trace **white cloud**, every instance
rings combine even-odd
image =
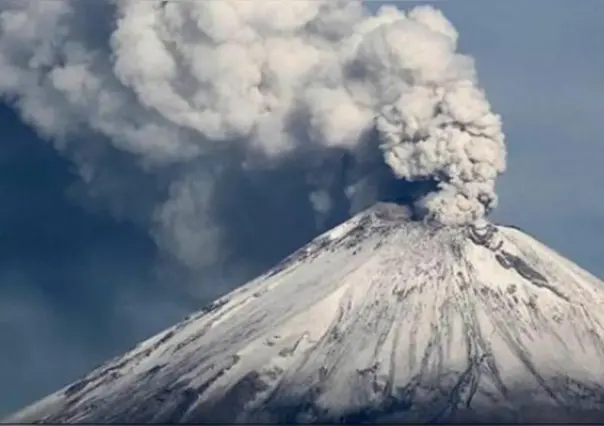
[[[370,142],[381,150],[394,175],[408,180],[429,179],[441,181],[440,190],[421,198],[417,205],[428,210],[430,219],[447,224],[459,224],[479,218],[495,205],[494,178],[505,169],[505,150],[499,117],[492,113],[483,93],[477,86],[472,58],[456,53],[457,32],[440,12],[430,7],[418,7],[407,14],[389,5],[373,16],[357,0],[283,0],[200,2],[122,0],[95,6],[95,10],[71,0],[4,2],[0,9],[0,94],[15,102],[25,120],[77,162],[84,177],[92,182],[106,165],[105,150],[85,145],[103,144],[134,157],[129,166],[166,178],[171,191],[146,214],[156,220],[155,234],[160,242],[187,265],[207,265],[227,250],[217,197],[230,170],[242,175],[283,167],[296,157],[305,184],[291,184],[292,199],[301,199],[319,215],[328,216],[346,196],[345,189],[355,187],[354,196],[365,204],[379,193],[367,179],[368,169],[340,182],[341,164],[322,160],[349,151],[361,164],[366,160],[358,153],[375,123],[379,136]],[[284,193],[273,193],[273,183],[266,185],[264,197],[282,197]],[[244,198],[231,186],[229,197]]]

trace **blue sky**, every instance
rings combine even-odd
[[[179,277],[157,276],[151,266],[156,258],[156,249],[146,232],[131,224],[117,221],[101,210],[85,209],[70,196],[78,185],[72,166],[22,123],[6,106],[0,106],[0,176],[0,306],[0,382],[12,384],[0,388],[0,416],[65,384],[109,357],[119,353],[148,335],[175,321],[201,301],[188,301],[177,285],[169,285]],[[600,188],[604,183],[604,143],[599,139],[604,130],[602,100],[604,96],[604,57],[598,48],[604,45],[604,2],[596,0],[568,1],[497,1],[461,0],[435,2],[459,30],[461,50],[474,56],[480,79],[495,110],[503,116],[509,155],[507,172],[498,182],[500,206],[493,216],[496,220],[517,225],[600,277],[604,277],[603,247],[604,223],[604,201]],[[403,2],[398,5],[403,9],[419,3]]]

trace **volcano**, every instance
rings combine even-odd
[[[143,342],[125,355],[115,358],[83,378],[6,419],[10,422],[164,423],[303,422],[586,422],[604,420],[604,285],[598,279],[518,229],[484,221],[469,226],[445,227],[410,220],[405,207],[390,203],[380,203],[314,239],[265,274],[221,298],[184,321]]]

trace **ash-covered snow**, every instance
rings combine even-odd
[[[440,227],[408,220],[403,207],[381,203],[311,242],[262,276],[222,298],[185,321],[138,345],[135,349],[93,371],[90,375],[10,417],[9,422],[298,422],[451,421],[566,422],[604,420],[604,287],[601,281],[517,229],[487,223],[458,227]]]

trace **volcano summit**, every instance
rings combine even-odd
[[[105,21],[77,0],[8,2],[0,11],[0,70],[13,77],[0,94],[14,101],[24,118],[71,158],[96,197],[142,214],[158,244],[185,265],[203,270],[239,248],[226,235],[246,228],[252,251],[262,251],[259,241],[272,242],[269,233],[287,235],[294,227],[271,228],[281,212],[303,211],[311,223],[344,223],[312,240],[264,275],[224,296],[200,312],[93,371],[89,375],[6,419],[10,422],[164,423],[183,422],[449,422],[453,421],[570,422],[604,420],[604,283],[517,229],[489,223],[485,216],[497,206],[496,179],[507,167],[501,117],[493,111],[479,85],[473,59],[458,51],[458,32],[439,10],[424,5],[405,12],[386,4],[374,13],[356,0],[242,1],[103,1]],[[418,194],[387,194],[401,182],[417,184]],[[158,185],[165,189],[145,203],[142,181],[155,195]],[[111,153],[126,154],[114,170]],[[407,200],[398,204],[377,203],[386,199]],[[89,129],[93,138],[80,137]]]
[[[227,295],[185,321],[141,343],[125,355],[112,360],[80,380],[7,419],[11,422],[352,422],[418,422],[437,421],[574,422],[604,420],[604,283],[518,229],[487,223],[450,228],[408,220],[406,207],[382,202],[310,242],[262,276]]]

